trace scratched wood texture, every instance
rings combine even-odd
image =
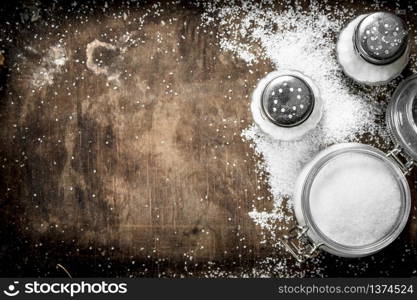
[[[1,68],[0,147],[1,171],[0,214],[0,276],[66,276],[56,265],[61,263],[75,276],[199,276],[213,266],[237,276],[256,266],[258,261],[266,257],[290,257],[263,241],[264,234],[247,215],[253,208],[271,210],[272,202],[265,180],[256,171],[257,158],[247,142],[242,141],[240,132],[252,123],[248,98],[257,80],[273,69],[268,61],[261,62],[250,68],[230,54],[220,51],[215,35],[216,26],[204,30],[200,28],[200,9],[187,3],[162,3],[165,9],[161,15],[148,18],[140,30],[135,29],[136,23],[113,18],[113,13],[125,9],[124,4],[111,3],[106,10],[97,9],[86,18],[75,9],[69,12],[70,4],[62,8],[66,17],[60,17],[61,6],[45,1],[42,5],[42,17],[61,25],[56,29],[46,26],[42,20],[26,25],[13,25],[21,16],[16,11],[24,11],[33,2],[21,1],[16,8],[11,3],[1,9],[4,36],[14,32],[13,43],[2,43],[4,61]],[[376,256],[359,260],[346,260],[323,254],[322,262],[327,276],[353,276],[349,263],[368,267],[357,276],[411,276],[417,267],[414,249],[417,243],[416,198],[415,184],[417,173],[409,177],[413,192],[413,211],[409,223],[398,241]],[[70,58],[51,84],[33,89],[33,74],[37,72],[45,52],[60,37],[65,41],[66,56]],[[96,39],[103,41],[91,55],[100,62],[102,75],[86,68],[86,46]],[[113,49],[128,30],[141,42],[131,47]],[[130,18],[153,9],[151,1],[130,10]],[[353,6],[361,13],[369,4],[338,1],[337,5]],[[414,23],[417,19],[413,13],[404,16]],[[98,2],[91,7],[104,7],[104,2]],[[397,9],[396,5],[387,3],[387,9]]]

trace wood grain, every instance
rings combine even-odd
[[[51,28],[42,23],[28,28],[22,26],[13,44],[6,49],[2,78],[0,117],[1,127],[1,233],[2,241],[0,274],[18,276],[66,276],[53,267],[60,262],[75,276],[147,276],[184,274],[192,277],[206,271],[212,263],[234,274],[253,268],[260,259],[270,256],[289,258],[287,254],[261,242],[264,234],[247,215],[253,208],[271,210],[272,202],[265,180],[256,171],[257,158],[247,142],[242,141],[241,131],[252,123],[248,97],[259,78],[273,69],[268,62],[261,62],[250,68],[232,55],[219,50],[215,27],[200,29],[200,10],[185,3],[176,5],[167,4],[161,16],[148,18],[141,28],[132,20],[152,8],[152,3],[132,8],[127,19],[112,17],[112,13],[124,8],[114,2],[106,12],[82,15],[75,12],[58,21],[59,28]],[[402,262],[396,256],[397,249],[411,249],[416,243],[415,197],[413,215],[400,241],[376,258],[381,262],[398,262],[397,273],[386,267],[380,269],[370,260],[361,260],[354,263],[372,265],[364,276],[377,276],[384,272],[408,276],[416,267],[416,259]],[[53,77],[53,82],[39,88],[33,87],[33,75],[45,64],[42,60],[59,38],[63,40],[68,61]],[[327,275],[349,275],[348,261],[324,255],[323,264],[328,264]],[[90,54],[98,69],[93,70],[87,66],[87,45],[96,45]],[[138,41],[131,45],[126,40],[125,32],[131,32],[130,39]],[[415,194],[416,172],[410,179]],[[331,269],[337,259],[340,270]],[[45,38],[40,40],[33,32]]]

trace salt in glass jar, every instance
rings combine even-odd
[[[411,200],[410,190],[406,177],[412,169],[417,158],[417,74],[401,82],[394,93],[386,114],[386,121],[395,146],[388,154],[374,147],[358,143],[344,143],[331,146],[318,153],[303,169],[296,182],[294,194],[294,210],[298,225],[290,230],[284,237],[284,245],[293,255],[300,262],[315,255],[318,249],[343,257],[360,257],[370,255],[379,251],[387,246],[398,237],[406,224],[410,214]],[[299,243],[300,239],[306,241],[304,249]]]

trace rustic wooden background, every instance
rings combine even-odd
[[[154,7],[152,1],[129,7],[129,18],[114,18],[114,14],[127,9],[124,2],[98,2],[84,6],[43,1],[40,5],[30,0],[1,7],[1,48],[4,52],[0,60],[0,129],[0,276],[67,276],[56,264],[62,264],[74,276],[200,276],[210,269],[219,269],[218,275],[240,275],[250,273],[251,268],[262,268],[274,276],[273,266],[258,265],[266,256],[287,261],[289,255],[263,242],[264,234],[247,215],[254,208],[271,209],[272,200],[264,180],[255,172],[257,159],[249,145],[240,138],[241,131],[252,123],[248,96],[259,78],[273,69],[267,60],[252,67],[250,72],[245,64],[231,55],[220,51],[215,36],[216,26],[204,31],[199,27],[201,10],[187,1],[176,3],[162,2],[163,14],[146,18],[143,28],[137,30],[137,23],[129,21]],[[361,259],[340,259],[323,253],[319,266],[325,276],[415,276],[417,267],[416,172],[409,178],[414,194],[411,220],[400,238],[385,250],[372,257]],[[62,72],[54,77],[52,84],[34,89],[31,81],[51,43],[63,39],[69,59]],[[134,32],[138,44],[123,50],[99,45],[91,55],[101,61],[103,74],[96,74],[86,67],[86,46],[96,39],[109,44],[119,44],[126,31]],[[334,5],[354,7],[359,13],[371,8],[368,2],[337,1]],[[295,276],[304,270],[306,276],[314,276],[317,265],[292,266],[290,259],[287,268],[293,268]],[[40,20],[24,20],[25,13],[35,8],[40,7]],[[387,3],[388,10],[409,9],[409,3]],[[417,17],[413,12],[407,12],[403,17],[415,24]],[[50,28],[50,22],[59,24],[59,28]],[[413,35],[413,53],[417,53]],[[109,80],[109,76],[116,76],[118,80]]]

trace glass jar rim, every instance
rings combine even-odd
[[[400,83],[394,92],[386,114],[386,120],[390,135],[395,143],[399,144],[406,154],[412,159],[417,160],[417,148],[406,141],[414,140],[417,136],[417,125],[412,115],[412,108],[414,101],[417,101],[417,74],[407,77],[407,78]]]
[[[315,161],[305,178],[301,194],[302,200],[301,205],[301,209],[307,226],[312,233],[318,237],[326,247],[331,248],[332,250],[345,255],[351,255],[362,256],[376,252],[384,248],[398,237],[407,222],[411,207],[411,197],[408,183],[404,175],[394,161],[387,157],[385,153],[371,146],[357,143],[346,143],[332,146],[328,148],[329,151],[326,155]],[[373,243],[362,246],[350,246],[338,243],[333,240],[323,233],[315,223],[310,208],[310,192],[313,182],[317,175],[328,162],[339,155],[349,153],[360,153],[373,156],[379,159],[381,163],[385,163],[389,167],[397,181],[401,192],[401,206],[399,215],[395,224],[389,232],[384,237]]]

